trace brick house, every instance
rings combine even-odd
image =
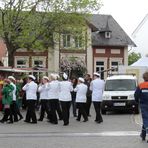
[[[60,35],[60,39],[55,41],[54,47],[50,47],[47,51],[29,51],[22,49],[17,50],[14,56],[15,60],[14,67],[33,67],[37,65],[48,68],[49,72],[55,72],[59,73],[59,71],[64,70],[64,64],[67,71],[71,75],[72,69],[73,71],[76,64],[79,68],[77,71],[78,72],[83,69],[81,67],[86,67],[88,73],[92,74],[94,70],[100,72],[104,70],[116,67],[120,64],[127,65],[128,61],[128,46],[136,46],[134,43],[119,25],[112,16],[108,15],[103,15],[98,14],[90,16],[92,17],[87,22],[88,25],[84,28],[82,33],[75,36],[64,32]],[[106,78],[107,73],[102,73],[102,78]],[[82,36],[84,41],[82,45],[81,38]]]

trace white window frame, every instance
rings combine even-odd
[[[27,57],[23,56],[24,57],[20,56],[22,57],[15,57],[15,67],[18,68],[25,68],[29,67],[29,57],[25,56]],[[23,65],[18,65],[17,62],[19,61],[25,61],[25,64]]]
[[[32,67],[38,66],[42,67],[46,67],[46,57],[44,56],[37,56],[39,57],[33,56],[32,59]],[[43,64],[39,65],[35,65],[34,62],[36,61],[42,61]]]

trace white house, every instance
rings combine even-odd
[[[133,41],[134,41],[137,46],[137,47],[134,48],[134,52],[141,53],[141,54],[143,57],[147,55],[148,55],[148,39],[147,41],[148,35],[148,14],[147,14],[137,27],[132,34]]]

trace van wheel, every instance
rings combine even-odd
[[[106,114],[106,110],[101,110],[101,112],[104,116]]]

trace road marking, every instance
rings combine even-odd
[[[103,131],[105,132],[95,133],[62,133],[58,132],[44,133],[0,133],[0,138],[12,138],[10,137],[14,138],[12,137],[16,138],[15,137],[21,138],[24,137],[28,138],[29,137],[114,137],[129,136],[139,136],[140,133],[136,131]]]

